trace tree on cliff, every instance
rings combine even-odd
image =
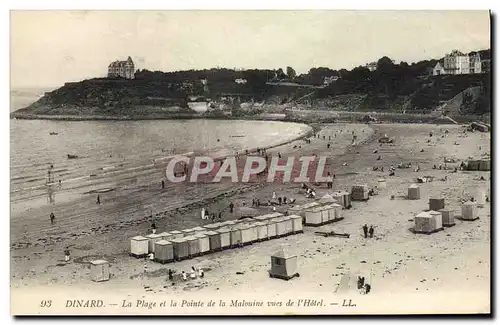
[[[276,73],[276,78],[279,80],[285,79],[287,77],[282,68],[279,68]]]
[[[296,71],[291,67],[289,65],[286,69],[287,72],[286,73],[288,78],[291,80],[295,79],[296,75]]]

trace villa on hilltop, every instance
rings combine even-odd
[[[135,69],[134,63],[130,56],[129,56],[127,60],[125,61],[115,61],[109,64],[108,69],[108,77],[110,78],[114,78],[121,77],[127,79],[134,79]]]
[[[455,50],[446,55],[442,61],[437,63],[433,70],[433,75],[448,75],[471,74],[475,74],[482,73],[482,64],[480,55],[476,52],[468,54],[465,54],[457,50]]]

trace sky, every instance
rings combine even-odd
[[[116,60],[126,60],[130,55],[139,69],[170,71],[210,68],[214,67],[274,69],[292,67],[299,73],[306,73],[312,67],[328,67],[334,69],[350,69],[386,56],[396,61],[416,62],[426,59],[438,59],[455,49],[465,52],[490,48],[490,19],[488,11],[329,11],[11,11],[10,48],[11,88],[48,87],[59,87],[66,82],[106,76],[109,62]]]

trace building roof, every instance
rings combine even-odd
[[[452,57],[461,56],[465,56],[465,54],[457,50],[454,50],[449,54],[446,56],[454,56]]]
[[[127,60],[125,61],[121,61],[117,60],[110,63],[108,67],[110,68],[123,67],[127,66],[128,65],[134,65],[133,61],[130,56],[129,56]]]

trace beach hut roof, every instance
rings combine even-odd
[[[131,239],[139,241],[142,240],[148,240],[146,237],[142,236],[138,235],[140,236],[136,236]]]
[[[195,238],[203,238],[207,237],[207,235],[203,233],[198,233],[193,236]]]
[[[477,204],[474,202],[468,201],[463,204],[465,205],[472,206]]]
[[[89,262],[94,265],[108,264],[108,261],[104,260],[94,260]]]
[[[328,194],[327,194],[320,198],[319,202],[324,203],[335,203],[338,201],[334,199],[332,195]]]
[[[271,256],[273,257],[282,258],[286,259],[294,257],[296,257],[296,255],[290,252],[286,247],[282,246],[279,251],[278,251]]]
[[[174,230],[169,233],[173,234],[181,234],[181,231],[175,230]]]
[[[417,188],[420,187],[416,184],[412,184],[408,187],[413,188]]]
[[[172,239],[169,241],[176,243],[186,242],[188,237],[181,237],[183,238],[178,238]]]
[[[166,240],[159,240],[161,241],[157,241],[156,244],[163,245],[167,245],[172,243]]]
[[[432,216],[427,212],[422,212],[418,214],[415,218],[432,218]]]
[[[218,235],[218,233],[214,231],[208,231],[204,233],[206,234],[205,235],[209,236]]]

